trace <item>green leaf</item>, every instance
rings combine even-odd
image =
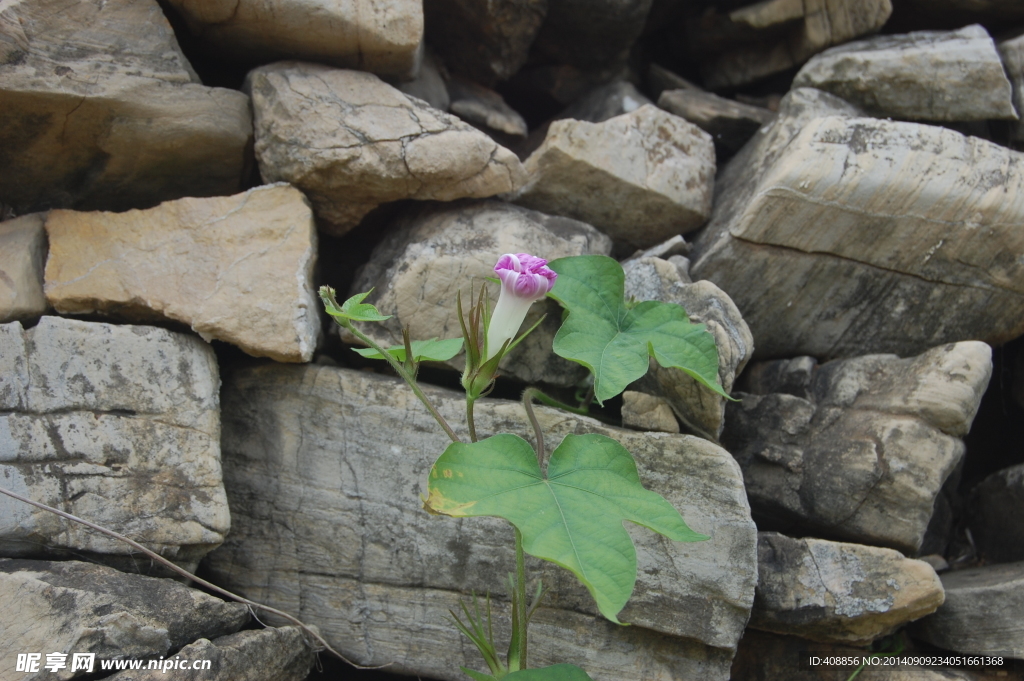
[[[659,495],[642,487],[632,455],[616,441],[601,435],[567,435],[551,455],[545,479],[531,445],[516,435],[500,434],[475,443],[452,443],[431,468],[426,505],[430,511],[456,517],[495,516],[508,520],[522,532],[525,552],[569,569],[588,588],[602,614],[614,623],[633,591],[636,578],[636,552],[623,523],[624,519],[642,525],[677,541],[699,541],[709,538],[690,529],[675,508]]]
[[[461,351],[463,344],[463,339],[459,338],[440,340],[436,337],[432,339],[412,341],[411,346],[415,361],[446,361],[452,358]],[[354,348],[354,351],[366,358],[375,359],[384,359],[383,355],[372,348]],[[400,362],[405,362],[405,345],[397,345],[387,348],[388,352]]]
[[[329,287],[323,286],[319,290],[319,294],[328,314],[338,320],[344,319],[354,321],[383,321],[389,319],[390,315],[384,316],[371,304],[361,303],[372,291],[357,294],[348,299],[339,307],[335,298],[335,291]]]
[[[469,676],[475,681],[497,681],[496,677],[469,669],[465,667],[460,667],[461,671],[462,671]]]
[[[617,395],[648,371],[650,357],[654,357],[662,366],[678,368],[718,394],[731,399],[718,382],[718,352],[714,338],[703,325],[691,323],[682,306],[652,300],[629,305],[624,299],[624,273],[618,262],[606,256],[578,256],[553,260],[548,266],[560,275],[550,294],[569,312],[554,339],[553,350],[558,355],[586,366],[595,375],[595,397],[599,403]]]
[[[509,681],[593,681],[589,675],[582,669],[574,665],[566,664],[559,664],[546,667],[522,670],[510,674],[503,678]]]

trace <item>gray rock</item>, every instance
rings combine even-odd
[[[5,615],[0,621],[0,656],[13,662],[17,653],[41,653],[44,665],[47,653],[57,651],[67,654],[67,667],[53,673],[42,669],[35,675],[18,674],[18,679],[71,679],[71,661],[73,653],[93,653],[96,657],[94,671],[99,672],[99,660],[161,657],[201,637],[217,637],[236,631],[250,619],[247,607],[238,603],[229,603],[171,580],[122,573],[109,567],[75,561],[59,562],[0,558],[0,598],[5,604]],[[4,678],[16,678],[8,673]]]
[[[18,320],[35,320],[47,311],[47,303],[43,290],[43,275],[47,250],[47,244],[42,214],[29,214],[0,223],[0,324]]]
[[[968,517],[972,536],[982,556],[993,562],[1007,562],[1024,561],[1024,525],[1020,522],[1024,515],[1024,463],[998,471],[989,476],[972,490],[968,500]]]
[[[648,68],[646,82],[647,90],[652,97],[658,99],[665,90],[691,89],[699,92],[704,91],[699,86],[671,71],[652,62]]]
[[[450,70],[480,83],[491,86],[514,75],[526,62],[530,47],[547,12],[548,0],[490,0],[483,2],[476,0],[423,0],[428,41],[445,60]]]
[[[25,0],[0,6],[0,109],[4,116],[0,131],[0,196],[20,214],[53,207],[118,210],[155,205],[161,201],[188,196],[208,196],[239,191],[248,168],[247,150],[253,139],[248,97],[236,91],[202,86],[178,46],[170,26],[155,0],[89,0],[69,4],[60,0]]]
[[[419,507],[428,469],[449,441],[404,383],[364,372],[316,366],[264,365],[226,376],[224,396],[224,452],[234,522],[229,542],[210,557],[212,574],[246,596],[296,613],[317,626],[338,649],[364,665],[395,662],[394,671],[453,680],[459,678],[458,664],[481,668],[476,651],[464,643],[442,614],[473,591],[503,600],[506,575],[513,562],[511,527],[496,519],[449,519],[428,515]],[[569,432],[600,432],[620,440],[635,456],[644,485],[666,496],[695,530],[713,535],[707,543],[675,544],[645,531],[630,530],[638,547],[638,587],[620,618],[635,625],[621,629],[595,618],[596,609],[588,594],[567,571],[529,558],[528,570],[553,589],[532,630],[530,650],[537,665],[568,661],[586,667],[596,679],[726,679],[731,655],[745,624],[753,596],[756,535],[749,517],[738,468],[724,450],[704,440],[687,436],[626,431],[540,406],[537,415],[551,444]],[[501,432],[530,433],[522,407],[516,402],[481,400],[475,408],[479,437]],[[461,436],[464,401],[459,393],[425,386],[428,395]],[[498,633],[505,636],[507,606],[498,603]]]
[[[0,326],[0,482],[5,488],[127,535],[172,560],[190,566],[223,540],[229,526],[229,513],[221,477],[220,454],[219,376],[215,356],[209,346],[198,338],[151,327],[98,324],[46,316],[33,328],[24,331],[18,322]],[[77,553],[95,554],[107,561],[130,566],[134,563],[129,546],[6,496],[0,498],[0,556]]]
[[[967,434],[991,374],[991,349],[983,343],[969,341],[935,348],[914,358],[902,359],[887,354],[832,361],[816,368],[809,358],[752,365],[745,380],[750,394],[736,393],[743,401],[728,404],[722,441],[743,467],[747,492],[760,528],[821,532],[832,537],[915,552],[922,543],[938,492],[963,455],[964,445],[960,438]],[[806,389],[783,392],[802,383]],[[807,374],[801,381],[793,374]]]
[[[812,58],[794,78],[793,87],[811,87],[827,91],[861,107],[872,115],[914,120],[965,121],[996,119],[1019,120],[1011,99],[1011,88],[993,40],[981,25],[972,25],[953,31],[926,31],[897,35],[878,36],[834,47]]]
[[[693,123],[711,135],[718,149],[732,153],[738,151],[760,127],[769,123],[774,119],[774,115],[770,110],[741,103],[718,96],[714,94],[692,89],[676,89],[662,92],[658,100],[658,106]]]
[[[622,264],[626,277],[625,295],[640,300],[654,300],[681,305],[693,322],[705,324],[714,337],[719,353],[719,382],[726,391],[731,391],[736,377],[740,374],[753,354],[754,342],[749,329],[730,298],[715,285],[706,281],[692,282],[686,270],[686,260],[680,256],[673,256],[668,260],[651,257],[632,259]],[[648,374],[637,382],[639,389],[665,398],[684,425],[691,432],[717,442],[722,433],[725,415],[725,399],[703,386],[679,369],[664,368],[652,359]]]
[[[487,132],[496,132],[503,135],[517,137],[525,137],[528,129],[525,120],[507,104],[499,93],[462,78],[454,77],[447,82],[450,99],[450,111],[465,121]]]
[[[450,98],[447,88],[436,59],[430,50],[426,49],[416,78],[395,85],[401,92],[424,101],[432,107],[441,111],[448,111],[450,103]]]
[[[633,44],[642,31],[653,0],[548,0],[547,16],[531,49],[531,58],[538,62],[569,65],[584,70],[605,68],[625,62]]]
[[[1012,104],[1018,115],[1024,113],[1024,35],[998,42],[997,47],[1004,69],[1012,88]],[[1024,122],[1018,121],[1011,125],[1011,136],[1013,141],[1019,143],[1024,141]]]
[[[410,98],[371,74],[297,62],[281,62],[252,70],[245,86],[252,93],[256,134],[255,153],[265,182],[287,181],[307,194],[325,230],[339,236],[353,227],[368,213],[382,203],[404,199],[448,201],[463,197],[485,197],[516,190],[525,178],[519,158],[483,133],[417,99]]]
[[[647,104],[631,113],[596,124],[582,121],[564,120],[553,122],[543,143],[526,161],[527,181],[515,198],[518,203],[534,209],[586,221],[609,235],[620,249],[646,248],[677,234],[692,231],[702,226],[710,213],[715,170],[714,148],[710,136],[685,120]]]
[[[941,576],[947,599],[938,611],[915,624],[910,630],[911,635],[944,649],[970,654],[992,655],[1024,659],[1024,563],[1017,562],[946,572]]]
[[[638,430],[659,432],[680,433],[679,425],[668,401],[663,398],[636,391],[627,390],[622,393],[623,403],[621,412],[622,416],[623,426]]]
[[[944,597],[942,586],[932,567],[924,561],[908,559],[895,550],[815,539],[794,539],[777,533],[759,532],[758,584],[750,627],[782,634],[798,635],[812,640],[863,645],[891,633],[904,624],[934,612],[942,604]]]
[[[633,84],[627,81],[619,80],[596,88],[584,95],[557,115],[555,120],[570,119],[599,123],[618,116],[632,112],[647,104],[653,104],[653,102],[637,90]]]
[[[1021,234],[1010,226],[1024,218],[1024,156],[997,145],[935,126],[855,117],[855,108],[810,89],[796,89],[786,96],[778,120],[757,133],[748,146],[730,162],[717,179],[716,200],[711,221],[694,244],[692,276],[713,281],[732,297],[758,342],[757,358],[773,358],[806,354],[825,359],[886,351],[908,356],[946,342],[978,338],[996,346],[1024,333],[1024,266],[1006,254],[1021,251]]]
[[[303,681],[309,675],[316,655],[305,641],[303,632],[298,627],[288,626],[258,630],[246,630],[213,639],[202,638],[186,646],[165,661],[209,661],[210,665],[208,669],[173,669],[174,678],[186,681]],[[154,669],[137,671],[125,671],[106,677],[112,681],[166,681],[168,671]]]
[[[383,323],[363,326],[362,331],[386,347],[402,343],[402,327],[410,325],[412,339],[451,338],[462,336],[456,309],[457,292],[462,291],[464,306],[468,311],[471,289],[478,292],[502,254],[525,252],[549,259],[586,254],[609,254],[611,246],[608,238],[590,226],[570,219],[549,216],[503,202],[490,201],[418,208],[399,221],[371,255],[368,263],[359,271],[348,295],[374,290],[367,300],[393,318]],[[561,308],[552,299],[533,305],[523,325],[525,331],[545,313],[548,317],[528,338],[501,362],[502,373],[528,383],[542,382],[567,386],[575,385],[587,372],[581,366],[552,354],[551,343],[561,323]],[[488,284],[491,307],[497,302],[500,286]],[[464,355],[458,355],[448,365],[460,371],[464,368]]]

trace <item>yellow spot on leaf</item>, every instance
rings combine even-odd
[[[451,469],[445,469],[443,472],[444,477],[449,479],[452,478],[453,474]]]
[[[424,502],[424,508],[429,512],[433,514],[441,514],[456,517],[460,517],[468,515],[466,511],[477,503],[476,502],[460,503],[447,498],[436,488],[430,486],[429,495]]]

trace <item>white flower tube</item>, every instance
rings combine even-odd
[[[553,286],[558,275],[546,266],[547,260],[523,253],[502,255],[494,269],[502,283],[502,288],[498,302],[491,316],[487,331],[487,355],[483,361],[489,360],[497,354],[505,342],[513,339],[521,326],[532,304],[546,296]]]

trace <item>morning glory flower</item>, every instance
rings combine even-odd
[[[554,285],[558,275],[546,266],[547,260],[524,253],[502,255],[494,268],[502,284],[502,288],[498,302],[491,316],[487,331],[487,361],[499,352],[504,343],[513,339],[521,326],[531,305],[536,301],[544,298]]]

